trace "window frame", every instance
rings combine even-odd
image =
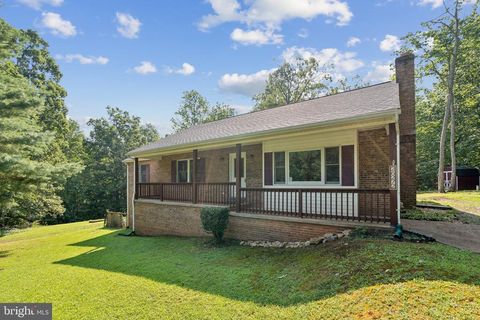
[[[341,185],[342,181],[341,170],[342,172],[342,150],[341,146],[329,146],[331,147],[326,147],[324,148],[325,152],[325,161],[324,165],[325,175],[325,184],[328,185]],[[327,167],[329,166],[338,166],[338,175],[339,179],[338,182],[329,182],[327,179]],[[329,149],[335,149],[333,148],[338,149],[338,163],[332,164],[327,164],[326,150]]]
[[[287,187],[291,186],[310,187],[320,186],[333,187],[339,187],[343,188],[342,183],[342,149],[343,143],[338,145],[328,145],[319,147],[305,148],[295,148],[283,150],[279,150],[271,151],[273,153],[272,160],[272,174],[273,172],[272,186],[279,187]],[[290,181],[290,153],[308,151],[315,151],[318,150],[321,152],[321,181]],[[326,155],[325,148],[339,148],[339,183],[326,183]],[[285,155],[285,183],[275,183],[275,153],[279,153],[284,151]],[[357,152],[357,144],[353,143],[355,152]],[[354,187],[350,186],[347,188],[356,188],[356,184]],[[355,159],[355,167],[357,164],[357,159]]]
[[[176,183],[191,183],[192,178],[191,173],[191,163],[193,159],[194,158],[188,158],[184,159],[180,159],[176,160]],[[179,169],[178,171],[179,162],[183,162],[181,161],[186,161],[187,163],[187,182],[179,182]]]
[[[150,165],[149,163],[139,164],[140,169],[139,172],[139,183],[149,183],[150,179],[149,175],[147,178],[146,173],[145,174],[145,182],[142,178],[142,168],[147,168],[148,166],[148,173],[150,173]]]

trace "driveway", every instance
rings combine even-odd
[[[480,253],[480,225],[472,224],[467,224],[447,222],[429,221],[414,220],[402,219],[402,224],[405,230],[417,233],[434,238],[436,241],[462,249],[471,250],[469,251]]]

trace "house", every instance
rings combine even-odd
[[[194,236],[206,235],[201,226],[200,207],[215,205],[231,207],[231,216],[226,236],[241,239],[297,241],[359,225],[373,225],[379,227],[390,227],[399,223],[400,206],[414,206],[416,202],[416,180],[414,55],[408,52],[395,60],[396,80],[267,110],[253,112],[218,121],[195,126],[129,152],[130,159],[126,161],[128,173],[128,209],[129,225],[140,235],[157,235],[164,234]]]

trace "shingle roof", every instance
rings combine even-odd
[[[248,134],[260,133],[277,129],[326,123],[339,120],[346,120],[373,115],[380,113],[395,112],[400,108],[398,84],[394,82],[383,83],[332,95],[270,109],[248,113],[217,121],[194,126],[163,138],[153,143],[140,147],[128,153],[132,155],[185,145],[220,139],[231,138]]]

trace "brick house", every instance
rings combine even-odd
[[[358,225],[372,225],[385,228],[399,223],[401,205],[406,207],[416,205],[415,101],[414,72],[414,55],[409,53],[395,59],[396,80],[267,110],[253,112],[218,121],[192,127],[130,152],[127,161],[128,224],[138,235],[157,235],[164,234],[194,236],[205,236],[200,220],[200,209],[204,206],[230,206],[231,216],[226,236],[246,240],[303,240],[328,232],[333,232]]]

